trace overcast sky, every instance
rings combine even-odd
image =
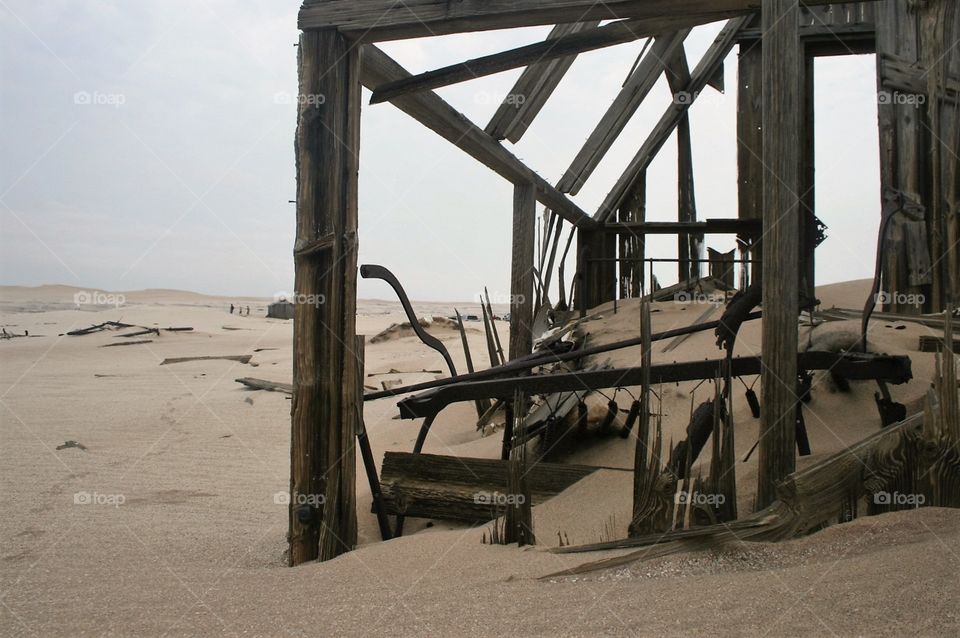
[[[297,0],[0,0],[0,284],[64,284],[106,290],[174,288],[214,294],[269,296],[292,289],[295,180],[293,146],[296,89]],[[470,300],[486,285],[496,297],[509,292],[511,185],[387,103],[363,110],[360,185],[360,263],[379,263],[393,270],[416,300]],[[830,227],[830,237],[817,254],[819,284],[871,276],[880,208],[874,58],[862,56],[824,59],[817,62],[817,213]],[[555,184],[618,91],[643,45],[642,41],[581,55],[519,145],[507,147]],[[726,95],[707,89],[691,110],[697,198],[700,218],[736,217],[736,50],[726,62]],[[382,48],[415,73],[542,39],[549,26],[387,43]],[[575,201],[592,213],[671,101],[665,80],[661,80]],[[517,70],[439,90],[442,96],[483,128],[519,74]],[[676,142],[670,141],[649,171],[648,220],[676,220]],[[720,24],[700,27],[687,42],[692,67],[719,32]],[[647,256],[676,257],[675,239],[651,240]],[[360,282],[360,297],[392,298],[383,282]],[[734,246],[730,237],[708,237],[707,244],[723,251]],[[676,279],[675,266],[658,271],[664,284]]]

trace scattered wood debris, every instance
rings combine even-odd
[[[235,379],[236,382],[246,386],[251,389],[285,393],[292,394],[294,385],[287,383],[276,382],[248,377]]]
[[[62,444],[57,446],[55,450],[60,450],[70,448],[75,448],[79,449],[83,451],[87,451],[89,449],[84,445],[74,440],[68,440]]]
[[[239,362],[245,364],[249,363],[252,358],[252,355],[214,355],[212,356],[202,356],[184,357],[168,358],[163,360],[160,365],[164,365],[194,361],[209,360],[226,360]]]
[[[367,377],[381,376],[395,374],[443,374],[443,370],[432,370],[422,369],[418,371],[403,371],[391,368],[388,372],[378,372],[368,373]]]
[[[99,346],[102,348],[106,347],[127,346],[145,344],[154,342],[152,340],[139,340],[135,341],[131,341],[111,343]]]
[[[83,336],[110,329],[123,329],[137,327],[133,325],[115,321],[109,321],[94,325],[87,328],[79,329],[67,332],[66,336]]]

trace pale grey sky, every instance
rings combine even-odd
[[[57,283],[109,290],[176,288],[216,294],[268,296],[291,289],[295,191],[293,145],[296,85],[297,0],[0,0],[0,283],[26,285]],[[360,260],[392,268],[416,300],[469,300],[488,285],[493,295],[506,295],[509,285],[511,185],[387,103],[363,108],[360,179]],[[822,59],[817,63],[818,214],[830,227],[830,238],[818,252],[818,276],[821,284],[871,276],[880,205],[873,56]],[[561,175],[612,100],[644,43],[638,42],[581,55],[520,144],[507,147],[554,183]],[[736,51],[726,65],[726,95],[708,89],[691,111],[698,206],[700,217],[736,217]],[[542,39],[549,27],[385,43],[382,48],[415,72]],[[671,100],[662,79],[575,201],[588,211],[594,211]],[[519,74],[518,70],[442,89],[439,94],[483,127]],[[648,220],[676,219],[676,150],[671,141],[649,171]],[[698,28],[687,43],[692,67],[720,29],[719,24]],[[650,256],[675,257],[675,239],[651,240]],[[384,283],[360,281],[361,297],[392,297]],[[707,244],[722,250],[733,246],[731,237],[709,237]],[[665,283],[676,277],[673,266],[658,270]]]

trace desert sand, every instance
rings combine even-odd
[[[960,635],[960,512],[930,508],[866,518],[781,544],[737,543],[712,551],[683,554],[590,574],[541,580],[541,576],[616,553],[557,555],[542,550],[557,545],[558,532],[575,544],[600,541],[611,526],[624,536],[631,508],[631,473],[614,469],[599,471],[533,510],[538,547],[482,545],[484,530],[437,521],[409,520],[404,538],[380,543],[364,474],[358,471],[359,548],[335,560],[291,569],[285,566],[287,507],[275,501],[289,483],[289,398],[281,393],[248,390],[234,381],[242,376],[290,383],[292,322],[264,317],[268,300],[220,298],[175,291],[125,292],[123,306],[76,306],[73,287],[0,288],[0,327],[29,336],[0,342],[0,636],[550,635],[771,635]],[[854,384],[850,394],[839,393],[823,375],[816,379],[806,422],[814,454],[799,461],[800,468],[836,452],[880,428],[871,384]],[[447,374],[441,357],[402,330],[365,350],[368,385],[399,379],[408,384]],[[924,396],[933,372],[933,355],[917,352],[919,337],[930,331],[915,324],[874,321],[869,335],[872,350],[912,357],[914,382],[892,388],[894,400],[909,404]],[[457,404],[440,414],[424,451],[464,456],[496,457],[501,446],[498,432],[478,433],[473,404]],[[396,400],[384,399],[365,405],[365,422],[378,463],[386,450],[411,450],[420,422],[397,420]],[[635,301],[597,309],[585,326],[593,345],[636,336],[639,319]],[[662,389],[665,438],[682,439],[693,393],[697,404],[712,395],[712,388],[691,383]],[[570,456],[569,462],[630,469],[634,447],[617,438],[592,442]],[[102,348],[125,339],[112,330],[76,337],[64,333],[110,320],[161,328],[191,325],[193,331],[138,337],[150,343]],[[395,301],[360,301],[357,332],[372,337],[405,317]],[[700,359],[717,355],[712,333],[694,335],[669,353],[655,345],[654,362]],[[654,331],[694,324],[709,305],[656,303]],[[818,290],[825,307],[861,308],[869,284],[854,281]],[[756,439],[758,426],[740,391],[735,401],[737,455],[742,459]],[[737,467],[740,512],[752,510],[756,456]],[[477,304],[414,303],[422,317],[480,312]],[[252,354],[250,363],[210,360],[160,366],[166,357]],[[761,322],[751,322],[740,332],[738,355],[759,351]],[[476,365],[489,366],[481,323],[469,323],[469,338]],[[442,326],[434,332],[449,348],[459,371],[466,370],[458,333]],[[638,365],[639,348],[600,356],[595,363]],[[251,317],[228,314],[229,303],[251,306]],[[856,331],[857,325],[839,323],[827,329]],[[616,397],[625,408],[630,400],[624,390]],[[709,445],[697,465],[709,464]],[[508,325],[497,322],[505,344]]]

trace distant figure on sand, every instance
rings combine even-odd
[[[246,316],[250,316],[250,309],[248,305],[246,308]]]
[[[231,303],[230,308],[230,314],[232,315],[234,311],[234,304]]]

